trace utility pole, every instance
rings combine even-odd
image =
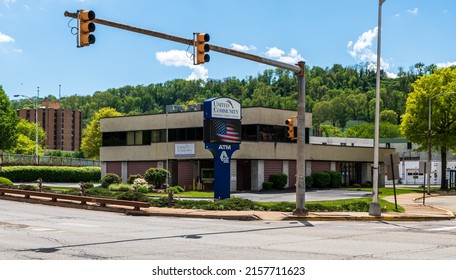
[[[305,63],[302,61],[296,65],[285,63],[251,54],[222,47],[217,45],[207,44],[210,50],[221,53],[249,60],[287,70],[291,71],[296,74],[298,82],[298,121],[297,128],[298,132],[297,147],[297,169],[296,204],[296,208],[294,212],[299,214],[305,212],[305,156],[306,155],[305,148]],[[91,21],[95,23],[146,35],[163,39],[195,47],[196,43],[195,39],[187,39],[163,33],[122,24],[98,18],[95,18]],[[78,18],[78,13],[72,13],[65,10],[64,16],[72,18]]]
[[[376,70],[377,68],[376,79],[375,120],[374,147],[373,179],[373,189],[372,202],[369,208],[369,215],[374,216],[381,216],[381,209],[380,205],[378,201],[379,187],[379,126],[380,118],[379,120],[380,110],[380,74],[381,52],[381,29],[382,7],[383,3],[387,0],[378,0],[378,30],[377,53],[377,63]]]

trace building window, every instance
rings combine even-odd
[[[133,131],[129,131],[131,132],[127,132],[127,145],[134,145],[135,141],[134,143],[134,137],[135,135]]]
[[[102,138],[102,146],[125,146],[127,142],[126,140],[127,136],[126,137],[127,133],[125,132],[110,132],[108,133],[103,133]]]
[[[166,130],[162,129],[163,130],[153,130],[150,132],[151,136],[151,143],[167,142],[166,141]]]
[[[143,145],[143,131],[135,131],[135,145]]]
[[[242,125],[242,140],[247,141],[258,141],[258,126],[256,125]]]

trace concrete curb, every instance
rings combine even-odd
[[[310,212],[304,215],[295,215],[291,213],[283,212],[264,212],[248,213],[248,211],[211,211],[187,209],[187,211],[182,209],[154,208],[154,207],[143,210],[135,210],[118,207],[103,207],[96,205],[89,204],[83,205],[72,202],[53,202],[48,200],[2,195],[0,199],[53,206],[90,210],[121,213],[134,216],[156,216],[167,217],[190,218],[221,219],[227,220],[250,221],[339,221],[435,221],[456,219],[453,212],[433,206],[428,205],[445,213],[446,214],[433,214],[411,215],[400,213],[396,214],[392,213],[384,213],[381,217],[370,216],[366,213],[346,212],[340,212],[334,213],[326,212]]]

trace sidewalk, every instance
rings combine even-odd
[[[337,220],[358,221],[415,221],[438,220],[445,220],[454,219],[455,215],[451,211],[428,205],[422,205],[422,202],[417,194],[406,194],[397,196],[397,203],[406,209],[404,213],[391,213],[393,212],[384,213],[379,217],[370,216],[367,212],[311,212],[301,215],[296,215],[290,212],[256,211],[216,211],[192,209],[159,208],[153,207],[141,211],[143,215],[156,216],[167,216],[193,218],[205,218],[249,221],[256,220],[279,221],[291,220],[304,221],[333,221]],[[394,197],[387,197],[386,200],[394,203]],[[136,214],[131,212],[129,214]]]
[[[290,212],[260,211],[217,211],[193,209],[160,208],[156,207],[144,208],[139,211],[116,207],[108,207],[90,206],[90,210],[111,211],[125,213],[129,215],[154,216],[182,217],[189,218],[203,218],[232,220],[251,221],[259,220],[272,221],[285,221],[289,220],[302,221],[341,221],[345,220],[350,221],[416,221],[439,220],[446,220],[455,219],[455,215],[452,211],[433,206],[428,204],[422,205],[422,195],[415,193],[410,193],[397,196],[397,203],[406,210],[402,213],[397,213],[393,212],[383,213],[378,217],[371,216],[366,212],[310,212],[303,214],[294,214]],[[56,205],[64,207],[82,208],[80,204],[60,202],[56,203],[45,199],[16,198],[12,197],[16,201],[30,202],[34,200],[38,203],[45,201],[47,205]],[[384,198],[388,201],[394,203],[394,196]],[[432,195],[432,197],[439,197],[439,195]],[[1,198],[8,199],[6,196]]]

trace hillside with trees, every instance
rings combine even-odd
[[[177,79],[161,83],[146,85],[127,86],[98,91],[91,96],[72,95],[59,100],[53,96],[48,96],[47,99],[60,101],[61,108],[79,110],[83,113],[83,126],[87,126],[99,109],[109,107],[124,115],[163,113],[166,105],[176,104],[185,105],[196,103],[200,103],[209,98],[217,96],[229,97],[240,101],[243,107],[261,106],[265,107],[297,110],[297,99],[296,78],[294,74],[288,71],[280,69],[268,69],[255,76],[249,76],[243,79],[229,77],[221,80],[211,79],[205,82],[200,80],[188,80]],[[344,131],[348,123],[372,123],[374,119],[375,89],[375,71],[367,63],[353,66],[344,67],[338,64],[323,69],[317,66],[307,67],[306,72],[306,110],[313,113],[313,123],[317,129],[322,122],[336,126]],[[387,77],[386,73],[381,72],[381,110],[386,112],[382,118],[395,125],[400,124],[400,116],[404,114],[407,96],[412,90],[412,83],[421,76],[432,73],[435,68],[434,64],[427,66],[418,62],[407,71],[400,69],[397,77],[393,78]],[[23,107],[22,101],[12,101],[14,108],[18,109]]]

